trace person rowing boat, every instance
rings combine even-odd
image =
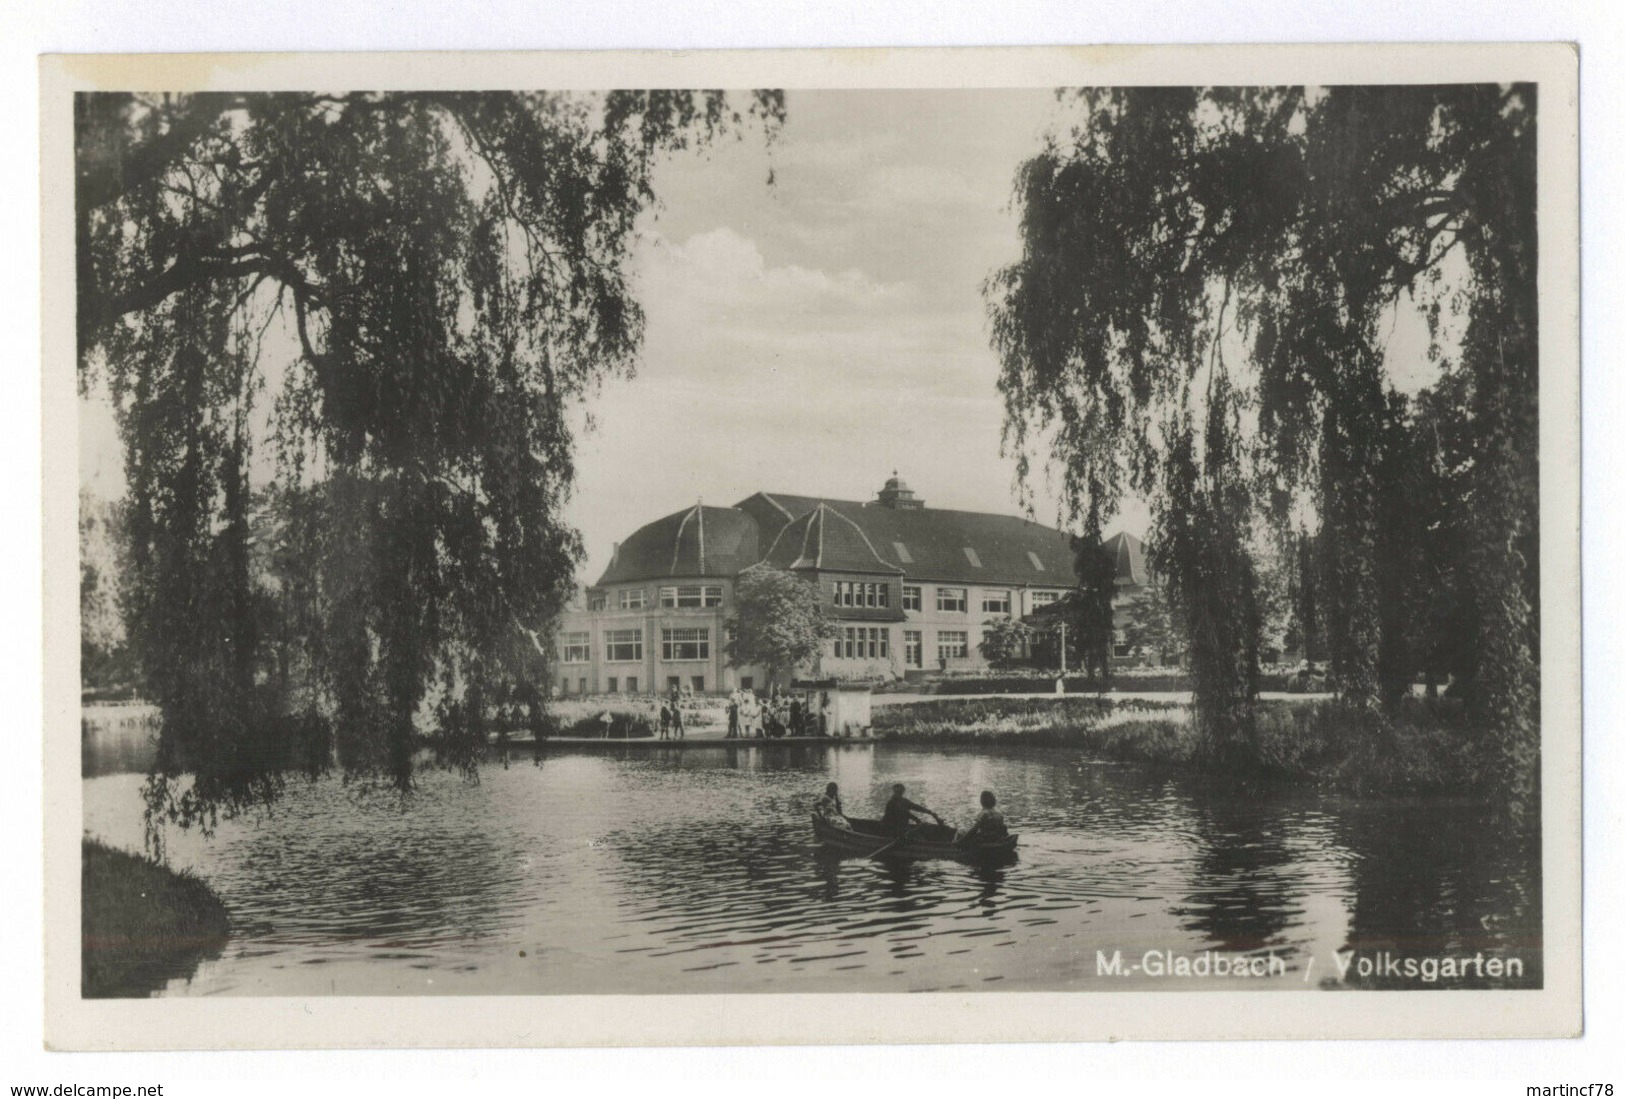
[[[887,835],[902,837],[916,821],[918,813],[929,816],[940,826],[944,823],[935,812],[906,798],[904,785],[900,783],[892,785],[892,795],[885,805],[882,821],[883,829]]]

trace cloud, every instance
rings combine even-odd
[[[757,243],[728,227],[720,227],[691,236],[686,242],[674,243],[656,235],[648,240],[638,270],[647,309],[690,308],[699,303],[723,303],[735,314],[747,308],[782,313],[860,310],[875,312],[891,308],[913,292],[909,283],[880,283],[853,266],[833,273],[797,265],[768,266]]]

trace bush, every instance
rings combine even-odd
[[[879,738],[951,745],[1013,744],[1075,748],[1096,757],[1316,785],[1361,796],[1437,792],[1480,793],[1484,788],[1484,767],[1459,705],[1451,700],[1407,699],[1390,715],[1360,715],[1333,701],[1259,703],[1255,710],[1250,739],[1242,753],[1219,761],[1205,751],[1193,729],[1187,706],[1169,702],[1090,696],[1059,696],[1052,698],[945,698],[875,709],[874,733]]]

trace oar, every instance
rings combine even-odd
[[[905,838],[907,834],[907,829],[896,837],[879,849],[871,853],[868,857],[873,858],[878,856],[891,848]],[[936,818],[938,825],[942,824],[940,818]]]
[[[894,846],[905,837],[900,834],[882,847],[873,852],[867,857],[872,858],[877,857]]]

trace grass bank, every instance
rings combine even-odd
[[[1382,719],[1358,718],[1331,701],[1259,703],[1249,749],[1220,768],[1205,750],[1191,723],[1188,708],[1174,703],[1059,696],[1052,698],[943,698],[875,709],[874,735],[895,741],[945,745],[1031,745],[1073,748],[1097,758],[1286,781],[1362,795],[1390,795],[1437,792],[1470,793],[1480,788],[1483,773],[1472,737],[1455,705],[1415,699]]]
[[[229,918],[222,900],[202,881],[188,872],[175,872],[147,858],[113,849],[88,838],[82,844],[82,996],[89,998],[146,996],[174,977],[189,976],[204,957],[215,955],[229,934]]]

